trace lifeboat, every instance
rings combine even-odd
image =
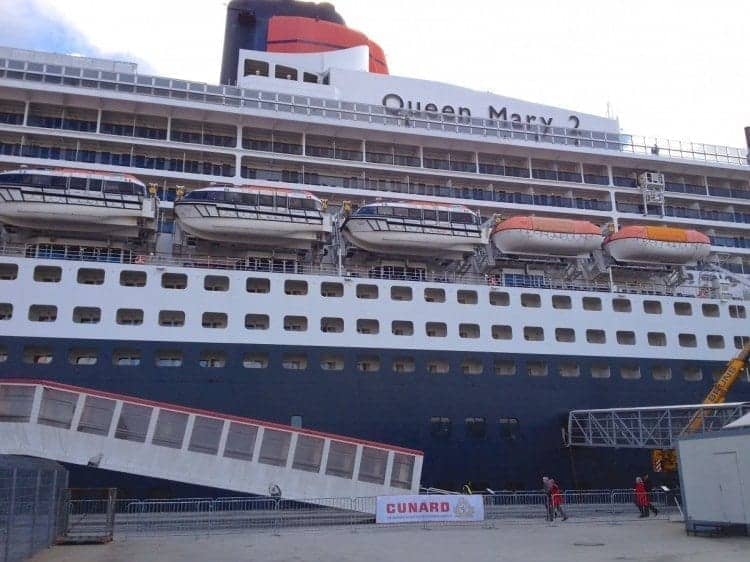
[[[354,245],[364,250],[379,253],[430,257],[439,256],[452,259],[473,253],[478,246],[486,244],[487,240],[479,215],[462,205],[446,205],[417,202],[378,202],[362,206],[346,219],[342,227],[343,234]]]
[[[588,221],[530,216],[517,216],[502,221],[494,227],[491,237],[494,244],[502,253],[515,254],[538,255],[572,257],[588,254],[600,247],[603,239],[599,227]]]
[[[313,243],[330,234],[331,228],[330,217],[324,213],[322,201],[309,192],[254,186],[213,186],[194,190],[175,202],[174,212],[183,231],[202,240],[218,242],[237,243],[248,246],[278,247],[298,249],[309,249]]]
[[[145,184],[130,175],[67,169],[22,169],[0,173],[0,222],[14,227],[38,231],[68,233],[72,232],[105,235],[109,238],[137,236],[142,228],[153,229],[155,225],[156,206],[154,198],[148,197]]]
[[[602,247],[617,261],[626,262],[665,264],[688,264],[707,258],[710,253],[710,239],[706,235],[691,229],[685,229],[663,226],[643,226],[636,225],[624,227],[607,237]]]

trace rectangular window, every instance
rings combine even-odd
[[[664,381],[672,379],[672,372],[670,367],[660,365],[652,367],[652,376],[655,380]]]
[[[414,466],[414,456],[398,453],[394,453],[394,457],[392,469],[391,484],[392,487],[407,489],[411,489]]]
[[[391,299],[395,301],[412,301],[412,290],[410,287],[400,286],[392,286],[391,289]]]
[[[61,267],[55,266],[35,266],[33,276],[35,282],[56,283],[61,281],[62,270]]]
[[[246,291],[249,293],[261,294],[265,294],[270,292],[270,280],[266,278],[247,278],[246,283]]]
[[[697,347],[697,339],[695,334],[682,333],[678,335],[678,342],[681,347],[685,347],[692,348]]]
[[[294,453],[292,468],[305,471],[317,473],[320,469],[324,444],[324,439],[307,435],[299,434]]]
[[[180,367],[183,362],[183,356],[181,351],[177,350],[158,350],[155,354],[155,365],[158,367]]]
[[[249,425],[233,422],[231,422],[228,432],[226,444],[224,452],[224,457],[250,461],[253,456],[258,429],[256,426]]]
[[[13,305],[9,303],[0,303],[0,320],[9,320],[12,318],[13,310]]]
[[[115,438],[143,443],[145,440],[153,408],[136,404],[124,403],[118,420],[115,434]]]
[[[143,310],[137,309],[118,309],[116,315],[116,322],[120,325],[129,325],[134,326],[143,324],[143,319],[144,315]]]
[[[344,364],[345,364],[343,355],[333,354],[323,354],[320,358],[320,368],[325,371],[340,371],[344,369]]]
[[[15,280],[18,275],[18,265],[9,263],[0,263],[0,280]]]
[[[128,287],[143,287],[146,285],[147,277],[146,273],[142,271],[129,271],[125,270],[120,273],[120,285]]]
[[[187,275],[183,274],[173,273],[163,273],[162,276],[161,284],[163,288],[170,289],[183,290],[187,288]]]
[[[566,343],[571,343],[575,342],[575,330],[568,328],[555,328],[555,335],[556,341]]]
[[[515,440],[519,437],[520,429],[518,418],[500,418],[498,421],[499,433],[500,437],[507,440]]]
[[[439,322],[427,322],[425,325],[426,333],[427,337],[446,337],[447,333],[447,327],[445,323]]]
[[[185,322],[185,314],[183,311],[169,310],[160,310],[158,320],[160,326],[171,327],[179,327],[184,326]]]
[[[592,364],[590,369],[592,378],[609,378],[611,373],[610,374],[610,369],[609,365],[605,364]]]
[[[30,421],[30,417],[32,408],[35,390],[35,386],[17,385],[0,385],[0,422],[7,422],[22,423]]]
[[[177,449],[181,448],[188,419],[188,414],[166,410],[160,410],[158,416],[154,433],[152,440],[152,444]]]
[[[372,355],[365,355],[361,356],[358,356],[356,362],[358,370],[362,372],[376,372],[380,370],[380,360],[378,356]]]
[[[270,324],[268,315],[260,314],[246,314],[245,317],[245,325],[246,329],[251,330],[267,330]]]
[[[747,317],[746,310],[745,306],[741,305],[729,305],[729,314],[731,318],[741,319],[745,319]]]
[[[665,333],[653,332],[648,332],[647,337],[649,346],[657,346],[661,347],[667,345],[667,339]]]
[[[287,331],[302,332],[307,331],[307,318],[302,316],[285,316],[283,322],[284,330]]]
[[[276,466],[285,466],[288,455],[291,438],[291,433],[284,431],[280,431],[266,428],[263,437],[260,449],[259,462],[265,464]]]
[[[482,374],[483,370],[483,364],[480,359],[471,357],[464,357],[461,362],[460,366],[462,374],[469,375],[478,375]]]
[[[372,319],[358,319],[356,326],[357,333],[362,334],[379,334],[379,324],[378,320]]]
[[[601,299],[597,297],[583,297],[582,301],[583,309],[587,311],[602,311],[602,306]]]
[[[528,376],[534,377],[547,376],[548,374],[548,366],[546,362],[542,361],[527,361],[526,368]]]
[[[512,376],[516,375],[517,371],[516,363],[512,360],[500,359],[495,359],[493,365],[494,363],[494,371],[495,375],[502,376]]]
[[[474,305],[478,303],[478,299],[477,292],[472,290],[459,290],[457,293],[457,303],[462,304]]]
[[[216,312],[204,312],[202,315],[202,327],[210,329],[223,329],[227,328],[228,322],[228,317],[226,313]]]
[[[94,285],[101,285],[104,283],[105,275],[105,271],[102,269],[80,268],[77,273],[77,281],[79,284]]]
[[[40,424],[67,429],[71,429],[71,424],[75,408],[78,400],[79,394],[44,387],[38,421],[39,425]]]
[[[688,316],[692,315],[692,307],[691,303],[687,302],[674,302],[674,311],[676,315],[681,316]]]
[[[449,438],[451,431],[451,422],[450,418],[444,417],[431,417],[430,420],[430,433],[433,437],[444,438]]]
[[[491,329],[492,338],[498,340],[511,340],[513,336],[512,327],[508,325],[493,325]]]
[[[541,298],[539,294],[531,293],[522,293],[521,298],[521,303],[523,307],[537,308],[541,307]]]
[[[284,291],[286,295],[298,296],[302,296],[307,295],[308,291],[308,285],[306,281],[294,280],[286,280],[284,286]]]
[[[29,310],[28,317],[30,321],[37,322],[55,322],[57,318],[57,306],[51,305],[30,305]]]
[[[602,344],[606,343],[606,335],[603,330],[589,329],[586,332],[586,338],[588,343],[597,344]]]
[[[694,382],[701,381],[703,378],[703,373],[701,367],[691,366],[687,366],[683,368],[683,377],[685,381]]]
[[[352,479],[356,452],[356,446],[353,444],[340,442],[331,440],[330,445],[329,453],[327,461],[326,474],[337,476]]]
[[[30,347],[24,347],[22,359],[24,363],[29,364],[42,365],[51,364],[53,360],[53,352],[50,347],[36,346],[32,346]]]
[[[704,303],[702,306],[702,312],[705,317],[720,317],[720,310],[717,304]]]
[[[340,283],[327,282],[323,282],[321,285],[321,296],[325,297],[334,298],[343,297],[344,291],[343,285]]]
[[[483,417],[466,417],[465,420],[465,424],[467,435],[474,438],[482,438],[486,437],[486,432],[487,428],[486,419]]]
[[[437,303],[441,303],[445,302],[445,290],[438,288],[431,288],[429,287],[424,290],[424,298],[426,302]]]
[[[360,464],[360,468],[358,478],[359,481],[367,482],[381,485],[384,484],[388,455],[388,451],[371,447],[364,446],[363,449]]]
[[[558,364],[558,372],[561,377],[565,378],[580,377],[580,367],[577,363],[569,362],[562,362]]]
[[[344,320],[340,318],[323,317],[321,320],[321,324],[320,328],[322,333],[342,333],[344,330]]]
[[[489,296],[490,304],[494,306],[509,306],[510,302],[510,297],[508,292],[504,292],[490,291]]]
[[[229,278],[225,276],[208,275],[204,277],[204,288],[206,291],[217,292],[225,292],[229,290]]]
[[[378,299],[378,287],[375,285],[371,285],[359,284],[356,288],[356,294],[357,298],[362,299]]]
[[[724,349],[725,345],[725,341],[723,336],[719,335],[707,335],[706,340],[707,338],[707,344],[710,349]]]
[[[450,371],[449,362],[445,360],[435,359],[431,359],[426,362],[426,369],[427,373],[432,374],[446,374]]]
[[[635,345],[636,341],[635,333],[631,331],[617,331],[616,334],[617,343],[621,345]]]
[[[620,298],[616,298],[612,300],[612,307],[614,312],[628,313],[632,312],[632,307],[630,299]]]
[[[628,380],[633,380],[641,378],[641,373],[639,365],[622,365],[620,368],[620,372],[621,378]]]
[[[88,395],[85,399],[84,405],[79,423],[77,429],[80,432],[104,436],[108,435],[112,420],[116,403],[115,401],[94,396]]]
[[[101,309],[97,307],[75,307],[73,310],[73,322],[83,324],[98,324],[101,319]]]
[[[528,326],[524,328],[524,339],[527,341],[534,341],[536,342],[544,340],[544,331],[542,327]]]
[[[226,367],[226,353],[216,350],[207,350],[202,352],[201,353],[199,363],[200,367],[205,368],[222,368]]]
[[[571,298],[565,295],[552,295],[552,302],[553,308],[558,309],[571,309],[572,305]]]
[[[224,424],[223,420],[196,415],[187,450],[213,455],[217,455],[222,430]]]
[[[649,300],[645,300],[643,303],[644,312],[648,314],[662,314],[662,306],[660,301]]]
[[[402,373],[411,373],[415,371],[415,361],[413,357],[407,356],[402,356],[400,357],[394,357],[392,364],[392,368],[393,372]]]
[[[264,369],[268,367],[269,362],[269,358],[267,353],[254,352],[256,353],[245,353],[243,356],[243,367],[250,369]]]
[[[467,339],[476,339],[480,337],[480,328],[478,324],[473,324],[463,323],[459,325],[459,337]]]
[[[96,365],[98,358],[97,353],[95,349],[80,349],[76,348],[69,351],[68,357],[68,361],[71,365],[84,366],[91,366]]]
[[[307,369],[307,357],[305,354],[293,353],[286,353],[282,355],[282,368],[289,370],[299,371]]]

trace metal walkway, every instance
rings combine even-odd
[[[243,418],[43,381],[0,380],[0,454],[25,455],[81,465],[259,495],[281,495],[286,498],[364,497],[418,492],[423,459],[423,452]]]
[[[579,447],[606,447],[652,449],[672,449],[676,447],[678,439],[692,426],[691,433],[703,433],[720,429],[729,423],[750,412],[750,403],[726,403],[711,405],[689,405],[581,410],[574,410],[569,413],[568,426],[568,445]]]

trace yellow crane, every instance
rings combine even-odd
[[[747,364],[750,357],[750,341],[746,341],[741,350],[727,365],[722,375],[714,384],[702,403],[706,405],[720,404],[724,402],[729,391],[739,377]],[[657,449],[652,451],[652,467],[655,472],[672,472],[677,470],[677,455],[675,449]],[[700,429],[703,419],[703,412],[698,412],[691,420],[684,430],[684,434],[690,434]]]

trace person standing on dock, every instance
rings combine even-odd
[[[634,490],[635,496],[635,502],[639,509],[641,518],[649,517],[649,506],[650,504],[646,487],[641,477],[637,477]]]
[[[562,508],[563,496],[561,491],[554,479],[550,479],[550,496],[552,511],[552,517],[553,519],[559,514],[563,521],[567,520],[567,516]]]
[[[551,489],[551,484],[552,482],[550,478],[545,475],[542,479],[543,487],[543,491],[545,495],[546,519],[548,521],[553,521],[554,517],[554,513],[552,504]]]

